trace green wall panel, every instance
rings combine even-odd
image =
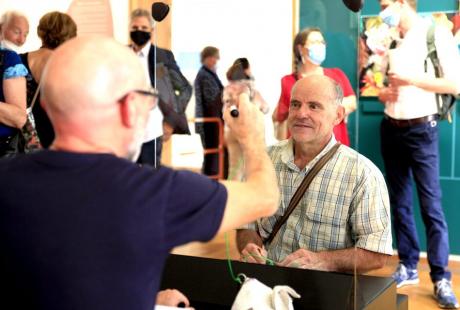
[[[420,12],[446,11],[452,11],[458,9],[458,0],[418,0],[417,10]],[[375,15],[379,13],[380,9],[379,2],[376,0],[365,0],[365,4],[362,11],[362,15]]]
[[[349,79],[356,93],[357,81],[357,49],[358,23],[358,14],[348,11],[342,3],[337,0],[300,0],[299,27],[301,29],[308,27],[319,27],[322,31],[325,37],[327,44],[327,56],[323,66],[326,67],[338,67],[342,69]],[[356,136],[357,122],[356,113],[353,113],[348,120],[348,127],[351,144],[356,145]]]
[[[454,154],[454,158],[459,158],[460,156],[460,125],[459,121],[460,109],[460,101],[457,101],[456,110],[456,116],[458,117],[453,120],[455,121],[453,124],[454,128],[453,133],[453,140],[455,144],[455,146],[453,150]],[[460,179],[460,161],[455,162],[457,163],[454,162],[453,169],[453,177]],[[460,217],[457,217],[457,219],[460,219]],[[459,186],[457,189],[460,190]]]
[[[328,46],[325,67],[340,67],[348,76],[356,92],[357,80],[357,52],[356,47],[359,30],[358,28],[360,15],[347,11],[340,0],[300,0],[300,29],[309,26],[319,26],[325,34]],[[460,218],[460,210],[457,206],[460,199],[460,143],[456,141],[460,136],[460,105],[457,105],[453,123],[441,122],[440,127],[440,154],[441,160],[440,164],[441,182],[443,193],[443,205],[449,226],[451,254],[460,254],[460,225],[454,222]],[[384,172],[383,163],[380,151],[380,125],[383,115],[383,106],[376,98],[368,97],[359,99],[358,110],[349,117],[348,125],[352,146],[362,154],[370,159]],[[451,12],[459,8],[457,0],[418,0],[418,12],[446,11]],[[425,228],[421,220],[418,201],[414,187],[414,205],[420,242],[422,250],[426,250]],[[366,0],[361,15],[378,15],[380,8],[377,0]]]
[[[460,209],[457,205],[460,200],[460,143],[458,143],[458,137],[460,137],[460,125],[459,121],[460,109],[460,105],[457,105],[453,123],[441,122],[439,127],[440,141],[439,145],[440,153],[440,165],[441,183],[443,194],[443,206],[449,226],[450,244],[452,254],[460,254],[460,226],[454,222],[460,218]],[[356,148],[363,154],[372,160],[383,171],[383,162],[380,152],[380,136],[377,130],[383,116],[383,107],[376,98],[360,98],[360,111],[358,112],[357,139],[358,142]],[[418,0],[418,12],[425,12],[444,11],[451,12],[459,8],[457,0]],[[419,238],[422,251],[426,251],[426,242],[424,225],[421,219],[419,206],[414,185],[414,205]],[[378,15],[380,8],[377,0],[366,0],[365,5],[362,11],[362,15]],[[379,116],[379,104],[382,109]]]

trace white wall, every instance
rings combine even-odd
[[[251,64],[253,74],[256,80],[256,86],[272,108],[266,118],[268,143],[273,142],[273,129],[271,121],[271,113],[278,101],[280,93],[280,80],[282,76],[291,72],[292,19],[292,1],[280,0],[173,0],[172,15],[172,49],[176,56],[178,62],[187,78],[192,82],[199,68],[199,54],[203,47],[210,45],[219,47],[221,59],[218,65],[218,74],[224,84],[226,83],[225,72],[237,57],[247,57]],[[194,101],[192,101],[188,110],[193,112]]]
[[[171,9],[172,19],[172,49],[185,75],[192,83],[200,65],[199,60],[199,53],[205,45],[214,45],[220,49],[221,60],[219,64],[218,73],[223,83],[226,83],[225,73],[233,61],[239,57],[247,57],[251,64],[253,73],[256,79],[256,86],[271,107],[270,111],[266,118],[267,136],[269,144],[274,142],[271,118],[271,113],[276,105],[280,94],[280,78],[291,71],[292,19],[292,1],[282,0],[173,0],[173,5]],[[40,47],[40,41],[36,34],[36,27],[41,16],[47,12],[54,10],[66,12],[72,0],[0,0],[0,14],[6,10],[15,9],[21,11],[28,17],[30,24],[30,34],[22,51],[34,50]],[[114,25],[114,38],[123,43],[128,44],[129,0],[110,0]],[[194,108],[194,97],[189,105],[188,113],[193,116]]]
[[[40,47],[41,43],[36,33],[36,29],[40,18],[46,13],[55,10],[63,12],[67,12],[72,0],[0,0],[0,14],[8,10],[12,10],[12,9],[20,11],[28,17],[30,26],[30,33],[25,44],[21,50],[23,52],[37,49]],[[110,0],[114,25],[114,38],[125,44],[128,44],[128,38],[129,0]]]

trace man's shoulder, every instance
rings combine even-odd
[[[0,171],[7,173],[14,173],[19,170],[24,169],[29,169],[48,171],[52,170],[57,172],[62,171],[67,171],[71,169],[83,169],[88,168],[88,171],[95,172],[105,172],[109,175],[121,170],[128,174],[151,175],[155,170],[146,166],[142,167],[126,159],[118,157],[112,154],[100,153],[88,153],[66,152],[44,150],[30,154],[21,154],[15,157],[0,160]],[[165,168],[162,173],[172,174],[173,170]],[[31,170],[30,173],[35,173]]]
[[[203,65],[199,70],[198,72],[195,80],[208,79],[214,79],[213,75],[207,70],[206,70]]]
[[[379,168],[369,159],[365,156],[353,149],[347,146],[342,144],[340,147],[339,151],[336,156],[337,156],[338,160],[346,161],[353,166],[357,174],[364,177],[372,175],[373,176],[383,177],[383,176]]]
[[[173,54],[171,50],[164,48],[158,47],[156,48],[158,53],[171,54]],[[151,49],[155,48],[154,47],[152,44]]]
[[[167,62],[172,60],[173,58],[174,60],[174,55],[171,50],[166,49],[164,48],[156,47],[157,58],[157,62]],[[149,57],[154,57],[154,53],[153,52],[154,48],[153,44],[150,48]]]

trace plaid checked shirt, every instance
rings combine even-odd
[[[269,258],[278,262],[282,260],[288,255],[301,248],[307,249],[315,252],[349,248],[354,246],[378,253],[393,254],[389,202],[387,188],[382,173],[372,162],[352,149],[342,145],[337,151],[332,158],[321,170],[313,180],[299,204],[282,227],[270,245],[266,245]],[[245,228],[257,230],[263,239],[267,238],[276,222],[285,212],[293,195],[305,176],[315,163],[335,145],[336,141],[334,136],[326,147],[302,171],[294,164],[293,143],[292,139],[283,141],[276,145],[269,148],[269,154],[274,164],[281,193],[280,207],[274,216],[261,219]]]

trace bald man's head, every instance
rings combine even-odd
[[[42,87],[42,98],[50,111],[58,111],[62,113],[71,113],[75,110],[80,111],[85,108],[93,108],[112,104],[128,91],[135,89],[143,89],[147,87],[145,74],[138,59],[130,49],[108,38],[98,37],[85,37],[71,40],[57,49],[51,57],[44,71]]]
[[[290,106],[288,120],[288,126],[291,132],[293,139],[298,142],[317,143],[321,144],[329,140],[332,134],[334,126],[338,125],[343,120],[344,114],[344,109],[340,104],[343,98],[343,93],[341,87],[335,81],[328,77],[323,75],[311,75],[297,81],[292,89]]]
[[[71,139],[93,145],[97,148],[120,148],[117,144],[121,141],[123,147],[128,147],[134,138],[139,136],[145,125],[151,107],[147,102],[146,98],[134,91],[148,89],[147,78],[139,60],[131,50],[109,38],[99,37],[74,38],[56,49],[46,65],[42,78],[41,95],[42,103],[49,115],[56,132],[56,142]]]
[[[318,93],[329,98],[331,103],[336,105],[340,105],[343,99],[343,92],[340,85],[334,80],[324,75],[310,75],[301,79],[296,82],[292,89],[291,94],[295,92],[308,93]]]

